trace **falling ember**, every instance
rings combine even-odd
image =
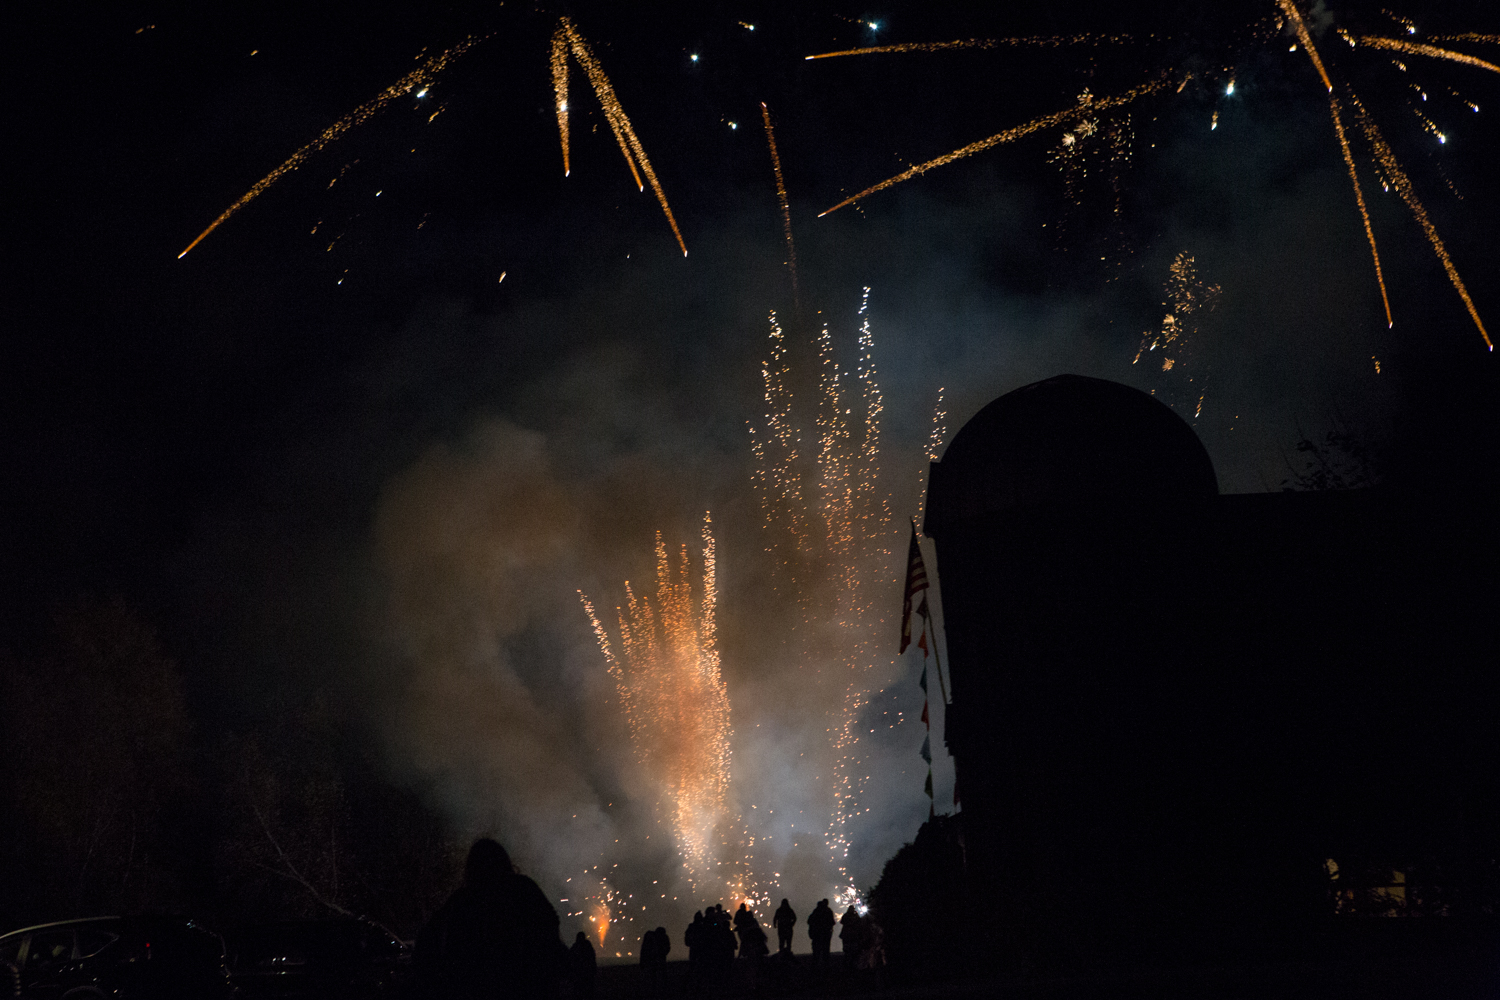
[[[277,168],[259,181],[223,212],[177,256],[180,260],[220,225],[282,177],[298,168],[314,153],[320,151],[355,127],[365,122],[396,99],[433,83],[438,74],[477,43],[478,39],[471,37],[460,44],[426,60],[422,66],[403,77],[374,98],[358,107],[326,129],[315,139],[298,150]]]
[[[585,70],[639,189],[644,190],[640,175],[644,172],[656,195],[684,256],[687,252],[682,236],[658,179],[635,132],[598,60],[567,17],[562,17],[558,31],[563,34],[572,55]],[[554,35],[552,64],[555,90],[561,94],[559,118],[560,126],[565,127],[567,74],[566,59],[562,60],[560,70],[557,55],[558,40]],[[566,132],[563,140],[566,148]]]
[[[721,856],[731,819],[725,806],[729,780],[731,725],[727,690],[722,678],[716,638],[716,562],[711,520],[704,516],[701,595],[695,599],[690,578],[690,560],[685,544],[673,560],[659,532],[656,539],[656,596],[637,595],[626,581],[627,607],[618,609],[619,647],[618,655],[591,602],[580,592],[626,716],[638,759],[658,783],[686,870],[695,890],[734,873],[735,861]]]
[[[1141,97],[1159,92],[1168,85],[1162,79],[1136,87],[1120,96],[1095,98],[1087,94],[1074,106],[1001,132],[937,158],[918,165],[849,197],[818,215],[822,217],[871,195],[935,168],[996,146],[1012,142],[1045,128],[1058,125],[1077,117],[1102,112],[1128,103]]]
[[[805,57],[805,61],[850,56],[891,53],[924,53],[963,49],[995,49],[1005,47],[1046,47],[1051,48],[1083,44],[1130,44],[1136,40],[1130,35],[1106,35],[1078,34],[1065,36],[1037,36],[994,39],[971,39],[929,43],[911,43],[859,48],[814,54]]]
[[[943,407],[945,388],[940,387],[934,407],[932,426],[924,452],[926,460],[919,473],[919,491],[915,516],[920,517],[925,509],[930,463],[938,461],[940,452],[946,435],[945,419],[948,412]]]
[[[764,124],[777,187],[778,201],[782,216],[784,233],[788,252],[788,261],[794,293],[794,299],[800,307],[795,248],[793,241],[788,196],[770,114],[766,102],[761,102]]]
[[[1373,121],[1357,98],[1351,96],[1357,119],[1390,183],[1402,197],[1429,241],[1470,315],[1486,345],[1493,351],[1493,345],[1474,304],[1441,239],[1404,171]]]
[[[1357,41],[1361,44],[1376,48],[1399,51],[1445,60],[1493,72],[1500,73],[1500,65],[1459,52],[1431,45],[1377,36],[1358,36]]]

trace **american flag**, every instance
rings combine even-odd
[[[918,593],[926,590],[929,586],[924,564],[918,544],[914,519],[911,525],[911,534],[903,605],[901,638],[899,652],[903,653],[911,643],[911,620],[913,599]]]

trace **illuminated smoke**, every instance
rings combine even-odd
[[[417,69],[406,75],[372,99],[358,107],[326,129],[315,139],[295,152],[291,157],[258,182],[226,209],[177,256],[180,260],[220,225],[282,177],[298,168],[314,153],[320,151],[355,127],[365,122],[396,99],[432,85],[441,71],[479,41],[472,37],[442,53],[429,58]]]
[[[709,518],[704,519],[700,593],[695,597],[686,545],[673,560],[659,532],[656,539],[655,600],[625,584],[626,606],[618,609],[618,653],[591,602],[580,593],[619,696],[638,759],[657,786],[689,878],[696,892],[727,876],[729,889],[742,892],[745,880],[738,861],[724,858],[723,849],[731,820],[726,804],[730,773],[731,742],[730,705],[721,672],[716,635],[717,584],[714,540]]]
[[[645,190],[640,177],[643,172],[651,186],[685,257],[687,252],[682,236],[658,179],[635,132],[598,60],[567,17],[563,17],[552,42],[552,69],[567,170],[567,59],[559,55],[559,46],[564,40],[574,58],[584,68],[639,189]]]
[[[976,153],[1023,138],[1042,129],[1124,105],[1143,96],[1158,93],[1167,86],[1163,79],[1141,85],[1121,95],[1094,99],[1086,90],[1076,105],[1065,110],[1050,114],[975,142],[945,155],[910,168],[904,172],[870,187],[844,200],[821,213],[821,217],[901,182]]]

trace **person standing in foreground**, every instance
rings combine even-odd
[[[507,851],[493,839],[481,838],[473,844],[466,861],[464,884],[455,891],[418,934],[414,958],[414,971],[425,996],[447,1000],[544,1000],[554,995],[565,949],[558,938],[559,918],[536,882],[514,870]]]
[[[797,919],[795,911],[790,907],[788,899],[784,898],[772,917],[772,923],[777,932],[779,948],[778,954],[790,954],[792,949],[793,932]]]
[[[812,945],[814,965],[819,968],[826,968],[829,962],[832,932],[836,919],[830,907],[828,899],[822,899],[807,919],[808,932]]]

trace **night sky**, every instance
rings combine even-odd
[[[611,608],[652,571],[652,534],[690,542],[706,509],[718,525],[722,654],[736,730],[733,802],[778,814],[755,822],[804,906],[835,888],[817,844],[827,813],[824,732],[833,703],[795,655],[795,618],[762,551],[747,421],[760,421],[768,312],[777,310],[804,371],[825,322],[844,366],[853,365],[864,289],[885,405],[881,488],[891,499],[887,645],[872,662],[863,719],[867,812],[852,827],[851,874],[864,887],[925,816],[916,659],[896,658],[897,573],[940,387],[949,435],[995,395],[1064,371],[1152,389],[1194,423],[1227,493],[1276,490],[1301,467],[1296,442],[1340,428],[1378,452],[1425,403],[1486,390],[1495,362],[1403,201],[1383,189],[1361,138],[1354,143],[1395,317],[1389,329],[1318,75],[1288,35],[1249,30],[1277,13],[1273,2],[1226,4],[1056,4],[978,16],[928,6],[590,5],[226,14],[153,8],[58,14],[11,31],[10,318],[1,368],[7,417],[2,600],[9,645],[23,646],[51,605],[83,593],[121,596],[149,618],[184,669],[195,710],[210,728],[252,729],[291,700],[332,691],[354,746],[463,830],[496,832],[550,893],[601,858],[644,886],[673,869],[576,590]],[[1360,93],[1412,180],[1493,335],[1500,338],[1498,75],[1416,56],[1350,50],[1334,32],[1400,33],[1373,2],[1316,8],[1311,18],[1331,66]],[[660,177],[690,254],[684,259],[650,190],[638,192],[581,70],[572,75],[572,176],[562,176],[547,41],[565,13],[594,48]],[[1068,189],[1060,126],[967,158],[818,219],[846,196],[922,161],[1095,95],[1118,94],[1163,72],[1173,87],[1099,119],[1129,143],[1128,163],[1095,137]],[[472,35],[483,38],[421,98],[402,98],[286,176],[179,260],[192,237],[292,152],[433,53]],[[1131,360],[1167,310],[1169,265],[1184,252],[1218,297],[1195,333],[1187,372]],[[1077,33],[1132,36],[1135,41],[804,61],[807,54],[862,45]],[[1423,34],[1500,31],[1493,5],[1469,0],[1401,7]],[[770,105],[790,196],[801,296],[794,302],[759,102]],[[951,800],[951,763],[938,754],[936,802]],[[1453,45],[1496,61],[1496,45]]]

